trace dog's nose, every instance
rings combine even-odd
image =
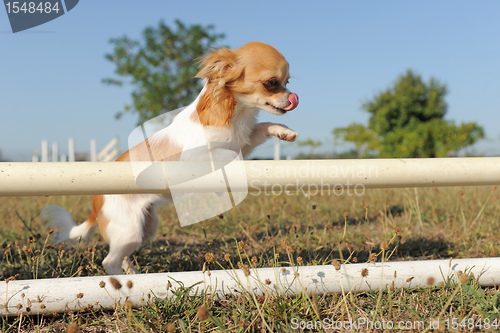
[[[298,95],[294,93],[293,93],[288,96],[288,99],[290,103],[289,105],[283,108],[283,110],[288,111],[290,111],[296,108],[297,107],[299,102]]]

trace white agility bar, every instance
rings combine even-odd
[[[320,160],[254,161],[234,161],[224,167],[227,177],[246,177],[249,191],[260,191],[327,190],[336,191],[359,187],[372,188],[426,187],[500,185],[500,156],[480,158],[395,159]],[[2,162],[0,166],[0,196],[13,196],[98,194],[149,193],[165,193],[166,189],[152,189],[142,188],[136,184],[130,162],[92,162],[56,163]],[[197,168],[197,162],[154,162],[167,163],[169,172],[182,174]],[[209,190],[213,183],[197,183],[198,188],[191,188],[182,184],[176,185],[176,190],[188,192]],[[242,174],[238,163],[243,163],[246,174]],[[139,164],[151,165],[149,162],[133,162]]]
[[[173,291],[181,286],[190,288],[189,293],[192,295],[201,293],[221,298],[228,294],[250,293],[258,296],[265,294],[296,295],[303,292],[309,294],[339,293],[360,292],[383,289],[427,287],[441,283],[456,282],[460,272],[472,274],[481,286],[498,286],[500,282],[500,271],[499,258],[464,259],[345,264],[341,265],[339,271],[332,265],[327,265],[249,269],[247,276],[243,270],[227,270],[125,275],[113,277],[121,284],[120,290],[113,287],[109,276],[98,276],[33,280],[7,281],[0,281],[0,315],[7,316],[23,314],[48,314],[57,312],[78,311],[82,309],[112,309],[123,305],[124,301],[129,301],[136,307],[158,298],[163,299],[173,296]]]

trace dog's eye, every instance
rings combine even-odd
[[[264,86],[269,90],[276,89],[279,85],[279,83],[277,79],[276,78],[272,78],[268,80],[264,82],[263,81]]]

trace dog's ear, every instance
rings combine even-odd
[[[200,61],[201,65],[201,68],[196,77],[201,78],[205,78],[211,81],[221,81],[217,83],[219,87],[237,79],[241,76],[243,69],[238,65],[236,54],[231,50],[227,48],[221,48],[214,51],[205,57]]]
[[[238,58],[234,51],[226,48],[221,48],[209,54],[201,60],[201,69],[196,77],[208,80],[206,84],[206,89],[197,106],[198,118],[201,123],[206,126],[211,126],[220,127],[229,125],[236,103],[236,101],[229,87],[229,83],[236,81],[242,75],[243,71],[242,66],[238,64]]]

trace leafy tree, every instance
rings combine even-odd
[[[399,77],[394,86],[374,97],[374,99],[364,104],[363,109],[371,114],[368,126],[366,127],[358,123],[354,123],[347,127],[334,129],[334,135],[354,144],[363,156],[395,157],[401,158],[424,157],[444,157],[474,143],[485,136],[483,129],[475,123],[463,123],[457,126],[452,122],[443,119],[447,111],[447,104],[444,98],[447,92],[446,86],[431,78],[429,82],[425,83],[420,76],[408,70],[405,74]]]
[[[215,46],[217,41],[224,38],[224,34],[213,33],[214,26],[210,25],[205,27],[198,25],[187,26],[180,21],[176,19],[175,28],[171,28],[162,21],[156,27],[148,27],[142,32],[143,41],[132,40],[126,36],[109,40],[114,47],[113,52],[105,55],[106,59],[112,62],[117,66],[115,72],[118,76],[130,78],[130,83],[135,87],[132,93],[132,103],[125,106],[123,111],[117,113],[115,117],[120,118],[124,112],[137,112],[139,116],[139,124],[163,113],[188,105],[197,95],[201,87],[198,79],[194,78],[197,72],[199,58]],[[103,83],[120,86],[124,84],[123,80],[112,78],[104,78]]]
[[[303,146],[307,146],[309,147],[308,158],[313,158],[314,155],[313,152],[315,148],[321,146],[322,144],[321,142],[316,140],[316,141],[309,138],[303,141],[298,141],[298,145],[302,147]]]

